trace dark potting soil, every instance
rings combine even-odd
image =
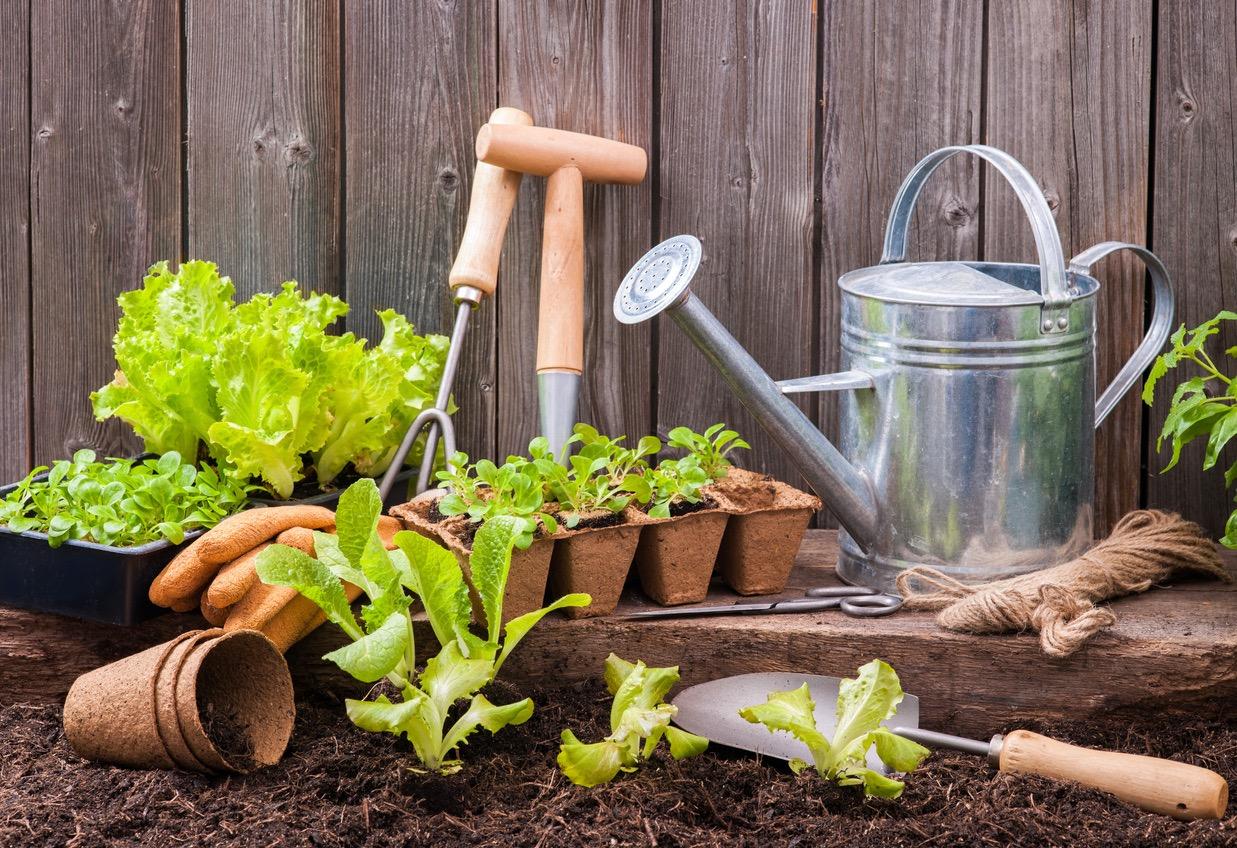
[[[604,513],[581,518],[580,520],[572,530],[599,529],[620,525],[624,523],[624,516],[622,512],[606,512]],[[561,515],[559,517],[560,523],[562,523]]]
[[[199,696],[198,707],[205,733],[226,762],[243,771],[251,770],[257,765],[252,742],[240,717],[231,712],[219,708],[212,702],[203,703],[203,699]]]
[[[671,517],[677,517],[704,510],[716,508],[717,504],[712,498],[705,496],[695,503],[684,501],[670,504],[669,510]]]
[[[637,772],[592,790],[573,786],[554,765],[560,731],[569,727],[587,741],[605,735],[610,699],[599,682],[567,689],[518,691],[497,685],[490,699],[503,703],[529,693],[538,705],[531,721],[493,736],[480,730],[463,750],[464,769],[450,777],[416,774],[407,741],[354,728],[346,719],[342,702],[322,692],[299,702],[295,734],[282,763],[242,778],[114,768],[84,762],[66,746],[57,706],[14,706],[0,711],[0,846],[402,846],[461,845],[496,846],[853,846],[859,848],[914,846],[1194,846],[1237,846],[1237,815],[1218,822],[1179,822],[1139,811],[1097,791],[1045,779],[995,774],[978,758],[956,753],[935,753],[908,780],[900,800],[866,800],[855,787],[837,787],[752,756],[718,750],[677,764],[662,752]],[[1231,782],[1237,779],[1237,717],[1225,723],[1167,718],[1088,724],[1029,725],[1069,741],[1173,758],[1214,769]]]

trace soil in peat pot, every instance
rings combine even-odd
[[[244,777],[214,778],[181,772],[128,770],[86,763],[67,748],[57,705],[5,707],[0,718],[0,846],[427,846],[654,846],[986,846],[1237,846],[1237,816],[1218,822],[1182,822],[1143,813],[1099,792],[1048,780],[994,773],[978,757],[938,752],[908,778],[901,800],[865,800],[857,788],[828,785],[809,772],[795,778],[783,765],[720,750],[677,764],[662,752],[637,772],[592,790],[572,786],[554,766],[559,734],[566,727],[590,742],[606,735],[610,699],[600,682],[564,689],[518,691],[501,684],[489,696],[499,704],[530,694],[538,706],[530,722],[493,736],[480,730],[463,750],[464,769],[449,778],[414,773],[407,743],[392,736],[362,731],[349,724],[339,698],[319,692],[298,704],[295,734],[282,763]],[[1136,718],[1093,724],[1028,725],[1072,742],[1179,759],[1213,769],[1230,781],[1237,780],[1237,720],[1161,718],[1158,723]]]

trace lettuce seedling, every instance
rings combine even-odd
[[[564,774],[577,785],[590,787],[611,781],[621,771],[630,772],[635,770],[639,761],[650,757],[664,735],[669,745],[671,755],[677,760],[704,753],[709,740],[672,726],[670,722],[678,710],[673,705],[664,703],[663,698],[679,679],[679,667],[649,668],[642,661],[632,664],[611,653],[606,660],[604,674],[607,687],[614,697],[610,716],[611,734],[598,743],[581,743],[570,730],[563,730],[557,762]]]
[[[1142,397],[1147,405],[1152,405],[1156,384],[1171,370],[1189,361],[1200,374],[1180,383],[1176,388],[1156,446],[1158,452],[1166,439],[1171,442],[1171,458],[1161,473],[1171,470],[1178,463],[1183,447],[1196,439],[1206,438],[1202,468],[1207,471],[1217,464],[1225,447],[1237,434],[1237,377],[1224,374],[1205,349],[1206,340],[1219,333],[1221,321],[1237,321],[1237,313],[1226,310],[1188,332],[1184,324],[1170,337],[1172,348],[1155,360],[1146,381]],[[1227,519],[1224,537],[1219,541],[1227,547],[1237,549],[1237,509]],[[1237,461],[1225,471],[1225,488],[1237,484]],[[1237,346],[1224,351],[1230,357],[1237,357]]]
[[[681,458],[664,460],[655,468],[648,469],[637,479],[629,479],[628,486],[641,502],[652,502],[647,514],[655,518],[671,518],[672,508],[681,503],[695,504],[702,501],[702,488],[712,481],[700,466],[698,457],[690,454]]]
[[[749,722],[764,724],[770,732],[787,731],[808,746],[812,759],[812,765],[819,774],[842,785],[863,785],[866,795],[895,798],[903,792],[903,783],[866,766],[867,751],[874,745],[878,756],[885,765],[897,772],[911,772],[930,753],[927,748],[893,733],[879,723],[894,716],[904,695],[894,668],[880,660],[873,660],[860,668],[856,679],[842,679],[839,690],[836,727],[832,740],[828,739],[817,729],[814,703],[807,683],[795,690],[771,693],[764,704],[743,708],[739,714]],[[795,758],[789,764],[797,774],[810,764]]]
[[[557,533],[557,520],[544,509],[544,487],[539,474],[530,462],[514,456],[501,466],[484,459],[470,466],[467,454],[458,451],[450,459],[445,470],[438,473],[437,478],[450,491],[438,503],[438,510],[448,516],[467,514],[471,522],[481,523],[500,515],[514,516],[522,520],[521,547],[525,547],[524,540],[531,541],[539,522],[549,534]]]
[[[70,459],[35,468],[0,501],[0,524],[15,532],[45,532],[52,548],[74,539],[116,547],[128,547],[164,540],[176,545],[184,541],[187,531],[212,527],[225,517],[242,509],[254,487],[205,465],[197,469],[174,452],[139,461],[123,459],[98,460],[94,451],[82,448]]]
[[[750,445],[734,430],[726,429],[724,423],[717,423],[707,428],[702,435],[684,426],[676,427],[669,432],[669,445],[686,451],[698,459],[700,466],[711,481],[721,479],[732,465],[729,456],[735,449],[750,449]]]
[[[404,530],[394,536],[399,549],[387,552],[376,530],[383,501],[373,480],[363,478],[342,494],[336,514],[336,534],[315,533],[315,558],[287,546],[273,545],[260,555],[255,568],[266,583],[293,587],[316,604],[352,641],[325,657],[362,682],[387,681],[399,695],[396,702],[381,694],[372,700],[346,700],[347,716],[360,728],[407,737],[424,768],[430,771],[449,774],[462,768],[456,752],[479,727],[492,732],[527,721],[535,708],[530,698],[502,706],[493,704],[479,691],[492,681],[520,640],[548,613],[559,608],[587,606],[592,600],[587,594],[572,594],[502,625],[502,601],[510,566],[511,554],[520,531],[518,518],[496,515],[479,529],[469,563],[472,582],[484,610],[484,637],[469,631],[471,607],[464,575],[453,554],[431,540]],[[420,600],[441,649],[418,671],[411,607],[413,596]],[[367,598],[359,624],[347,602],[343,582],[360,586]],[[463,712],[452,710],[458,701],[468,701]]]

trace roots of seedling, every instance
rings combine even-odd
[[[713,752],[677,764],[660,754],[635,773],[593,790],[574,787],[553,765],[560,729],[571,726],[584,739],[605,735],[609,697],[599,682],[565,690],[491,692],[497,702],[530,694],[539,706],[529,723],[492,736],[482,730],[462,749],[463,771],[448,777],[412,773],[415,762],[405,741],[352,727],[340,702],[323,693],[299,704],[292,746],[279,764],[244,777],[212,778],[180,772],[121,769],[87,763],[74,755],[62,738],[58,706],[0,708],[0,846],[370,846],[592,846],[596,845],[725,846],[847,845],[862,848],[916,846],[1221,846],[1237,844],[1237,816],[1218,822],[1180,822],[1139,812],[1098,792],[1042,779],[994,774],[977,757],[939,752],[907,780],[904,797],[895,801],[866,800],[853,788],[840,788],[747,755]],[[1170,757],[1215,769],[1231,781],[1237,780],[1237,720],[1167,717],[1157,720],[1120,718],[1098,725],[1031,726],[1073,742]]]

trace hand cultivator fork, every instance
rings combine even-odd
[[[449,282],[457,312],[435,406],[422,412],[411,424],[379,486],[383,499],[389,494],[411,448],[422,432],[426,432],[425,447],[416,484],[416,494],[429,488],[440,436],[448,459],[456,450],[455,432],[449,409],[451,392],[462,351],[463,341],[471,314],[486,296],[492,295],[496,289],[498,264],[508,220],[517,195],[522,176],[520,172],[478,162],[474,175],[468,217],[459,250],[449,276]],[[493,112],[488,120],[490,124],[527,126],[532,124],[532,116],[515,108],[501,107]]]

